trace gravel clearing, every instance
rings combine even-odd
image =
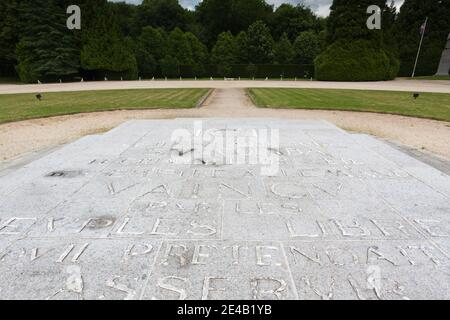
[[[392,115],[356,112],[334,111],[306,110],[264,109],[255,107],[242,89],[231,86],[245,82],[222,82],[230,85],[226,88],[219,88],[206,100],[201,108],[177,110],[138,110],[91,113],[23,121],[19,122],[0,125],[0,162],[6,162],[36,152],[47,149],[73,141],[85,135],[100,134],[109,130],[129,120],[136,119],[169,119],[191,117],[199,118],[224,117],[273,117],[293,119],[325,119],[346,130],[369,134],[418,150],[431,153],[450,160],[450,123],[446,122]],[[450,92],[450,85],[438,83],[447,81],[427,81],[436,83],[435,88],[444,88]],[[394,81],[391,87],[397,87],[406,81]],[[417,87],[417,83],[428,83],[425,81],[406,82]],[[311,84],[308,82],[297,82],[297,84]],[[5,91],[2,84],[0,92]],[[357,84],[354,86],[364,86],[364,84]],[[24,85],[19,87],[28,88]],[[90,86],[90,90],[95,89]],[[387,88],[378,88],[383,90]]]

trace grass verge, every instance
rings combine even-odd
[[[385,91],[353,90],[325,89],[297,89],[259,88],[257,89],[249,89],[248,92],[255,104],[260,107],[271,108],[308,109],[354,111],[384,113],[447,121],[450,121],[450,94],[442,93],[421,93],[417,99],[414,99],[412,92]]]
[[[411,80],[450,80],[450,75],[448,76],[423,76],[415,77],[411,79],[412,78],[408,78]]]
[[[4,123],[29,119],[81,113],[120,110],[175,108],[194,108],[197,104],[209,91],[209,89],[135,89],[133,90],[116,90],[42,93],[43,98],[40,102],[36,97],[36,94],[12,94],[0,95],[0,124]]]

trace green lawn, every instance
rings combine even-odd
[[[76,92],[43,93],[43,100],[39,102],[36,98],[36,94],[14,94],[0,95],[0,123],[3,123],[28,119],[71,114],[90,112],[132,109],[180,108],[191,108],[195,107],[202,97],[208,93],[209,89],[138,89],[134,90],[83,91]]]
[[[448,76],[422,76],[411,78],[408,79],[415,80],[450,80],[450,75]]]
[[[265,89],[249,89],[249,95],[259,107],[275,108],[312,109],[358,111],[397,114],[402,115],[434,119],[439,120],[450,121],[450,94],[440,93],[421,93],[417,101],[413,97],[413,93],[408,92],[375,91],[353,90],[323,89]]]

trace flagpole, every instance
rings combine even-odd
[[[412,75],[412,78],[414,78],[417,66],[420,53],[423,41],[424,35],[426,30],[428,19],[428,17],[426,17],[425,23],[425,27],[423,31],[422,32],[421,38],[418,50]]]

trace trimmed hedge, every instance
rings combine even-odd
[[[230,65],[225,68],[218,65],[206,65],[199,67],[200,66],[182,65],[178,66],[178,73],[170,76],[176,78],[180,77],[187,78],[192,78],[196,77],[200,78],[209,77],[215,77],[252,78],[252,77],[259,78],[279,78],[283,76],[285,78],[309,78],[314,77],[314,65],[304,65],[288,64],[290,65],[264,64],[257,65],[249,64],[241,64],[237,65]],[[155,77],[160,78],[165,76],[160,72],[156,72],[156,74],[140,74],[144,78],[150,78]]]
[[[395,78],[398,72],[400,64],[398,60],[391,54],[387,51],[381,48],[375,48],[371,46],[371,42],[367,40],[348,41],[340,40],[334,43],[330,46],[321,54],[315,59],[315,75],[317,80],[330,81],[373,81],[390,80]]]
[[[82,77],[86,81],[102,81],[106,75],[108,80],[135,80],[139,78],[146,79],[150,79],[154,77],[160,79],[166,76],[173,79],[184,78],[207,78],[211,77],[218,78],[228,77],[235,78],[258,78],[263,79],[267,77],[272,79],[289,78],[309,78],[314,77],[314,65],[297,65],[293,64],[285,65],[272,65],[268,64],[262,65],[255,65],[251,64],[226,66],[227,70],[217,65],[179,65],[172,61],[167,61],[166,65],[158,65],[155,73],[143,73],[137,74],[128,72],[115,72],[99,70],[93,71],[86,71],[81,74],[70,75],[59,77],[48,77],[41,79],[41,82],[59,82],[60,78],[64,82],[80,81]]]

